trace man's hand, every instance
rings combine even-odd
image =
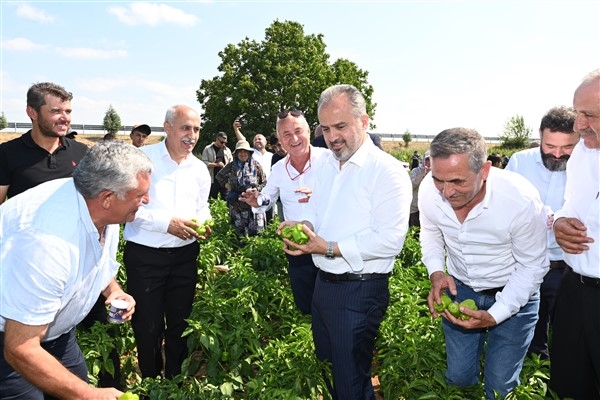
[[[595,242],[592,238],[587,236],[587,229],[582,222],[575,218],[561,217],[554,222],[553,227],[556,240],[560,247],[567,253],[576,254],[580,254],[584,251],[588,250],[590,248],[584,243],[591,243]]]
[[[257,189],[253,188],[251,189],[247,189],[244,193],[243,191],[238,199],[238,200],[247,204],[251,206],[252,207],[259,207],[257,200],[257,199],[260,194],[260,193]]]
[[[430,312],[435,319],[440,315],[435,309],[435,304],[441,303],[440,296],[448,289],[453,296],[457,294],[455,285],[453,277],[448,275],[441,271],[436,271],[430,275],[430,280],[432,284],[427,300]]]
[[[300,203],[307,203],[312,195],[312,189],[307,187],[303,187],[301,188],[295,189],[295,192],[298,193],[305,194],[305,197],[300,198],[298,201]]]
[[[302,224],[302,230],[308,237],[308,241],[302,245],[296,243],[286,238],[282,237],[283,242],[285,243],[284,252],[288,254],[296,256],[304,254],[325,254],[327,247],[327,242],[322,238],[314,233],[312,224],[307,221],[283,221],[278,228],[277,233],[281,236],[281,230],[286,226],[295,226],[298,224]],[[290,247],[295,249],[291,251]]]
[[[487,311],[483,310],[472,310],[466,307],[460,307],[460,311],[464,314],[470,316],[471,318],[467,320],[455,317],[446,309],[442,315],[442,317],[446,319],[453,324],[461,327],[465,329],[473,329],[484,328],[496,325],[496,322],[492,316]]]

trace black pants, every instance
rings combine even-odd
[[[294,256],[286,254],[288,261],[288,273],[291,287],[296,307],[304,314],[311,314],[311,306],[315,285],[316,278],[318,273],[318,269],[315,265],[310,254],[306,254],[298,256]]]
[[[600,288],[584,284],[570,268],[566,268],[555,307],[555,313],[552,327],[551,362],[550,388],[556,392],[560,398],[570,397],[576,400],[600,400]]]
[[[181,373],[181,364],[187,356],[187,339],[181,337],[188,324],[185,321],[191,313],[197,279],[197,257],[199,253],[199,244],[195,240],[193,243],[180,248],[160,249],[144,246],[131,242],[126,243],[124,251],[124,262],[127,272],[128,292],[136,299],[136,311],[133,315],[132,324],[137,346],[139,367],[143,378],[160,376],[163,368],[162,347],[163,338],[165,343],[164,377],[170,378]]]
[[[114,377],[105,371],[101,372],[98,377],[98,387],[108,388],[113,387],[123,391],[124,387],[121,381],[121,377],[120,358],[117,350],[115,348],[108,354],[114,366]],[[107,308],[105,304],[106,298],[101,294],[92,309],[80,324],[83,328],[88,329],[97,321],[104,324],[108,324],[107,319]],[[114,338],[116,336],[114,329],[109,329],[107,332],[109,336]]]
[[[215,182],[211,183],[210,191],[209,194],[209,198],[216,199],[217,199],[219,194],[221,195],[221,199],[225,201],[227,194],[227,189],[223,187],[215,180]]]

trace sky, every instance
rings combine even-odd
[[[36,82],[50,81],[61,85],[74,94],[72,123],[101,125],[106,112],[112,104],[125,126],[143,123],[162,127],[166,108],[176,104],[187,104],[202,112],[195,93],[202,81],[219,75],[220,53],[228,44],[238,44],[246,38],[260,42],[265,39],[265,29],[275,21],[294,21],[303,25],[305,34],[322,34],[330,60],[346,58],[368,73],[368,80],[374,89],[373,101],[377,104],[373,118],[377,133],[434,135],[445,129],[459,126],[476,129],[485,137],[502,135],[506,121],[517,115],[523,116],[536,137],[541,118],[548,109],[560,105],[571,105],[573,92],[586,74],[600,67],[600,0],[540,1],[524,0],[485,1],[168,1],[156,2],[134,1],[0,1],[0,108],[9,122],[31,122],[25,113],[27,89]]]

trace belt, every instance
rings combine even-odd
[[[179,247],[152,247],[144,245],[134,242],[128,241],[127,243],[132,246],[137,246],[151,250],[164,253],[171,254],[175,253],[181,250],[187,248],[185,247],[195,244],[193,243]]]
[[[600,288],[600,278],[594,278],[586,276],[581,275],[575,272],[571,269],[571,272],[576,278],[578,280],[583,284],[587,286],[595,287],[596,288]]]
[[[503,290],[505,288],[503,287],[498,287],[496,288],[486,289],[479,292],[480,293],[484,295],[491,296],[495,296],[495,294]]]
[[[550,269],[562,269],[566,267],[567,265],[564,260],[559,260],[557,261],[550,261]]]
[[[383,279],[387,279],[390,275],[390,273],[368,273],[360,274],[352,273],[334,274],[330,273],[320,270],[319,273],[322,279],[329,281],[361,281]]]

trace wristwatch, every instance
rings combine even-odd
[[[329,259],[333,259],[335,258],[334,251],[334,242],[327,242],[327,249],[325,255],[326,258]]]
[[[267,206],[270,204],[270,200],[266,198],[266,196],[262,194],[259,194],[257,198],[257,203],[259,207],[262,206]]]

